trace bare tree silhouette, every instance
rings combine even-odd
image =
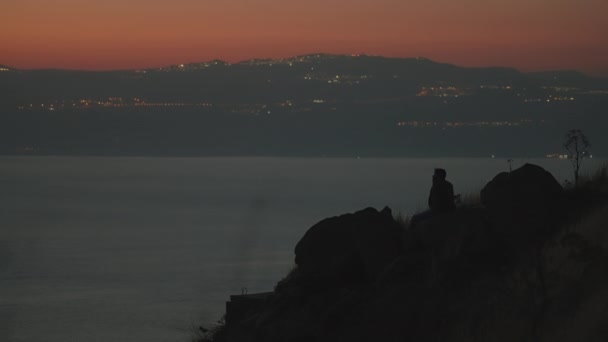
[[[577,186],[579,178],[579,173],[582,163],[585,158],[589,157],[589,149],[591,145],[588,139],[583,132],[579,129],[570,129],[566,135],[566,139],[563,146],[567,150],[568,154],[568,158],[571,162],[573,167],[575,184]]]

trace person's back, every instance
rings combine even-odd
[[[431,218],[436,215],[450,212],[455,209],[453,185],[446,180],[447,172],[443,169],[435,169],[433,176],[433,184],[429,195],[428,204],[430,210],[414,215],[410,222],[410,228],[414,227],[420,222]]]
[[[430,210],[434,213],[443,213],[453,211],[455,207],[454,202],[454,194],[453,185],[444,178],[433,179],[433,184],[430,193],[428,203]]]

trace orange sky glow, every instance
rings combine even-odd
[[[317,52],[340,53],[362,53],[395,57],[412,57],[423,56],[433,60],[465,66],[511,66],[525,71],[560,69],[574,69],[595,75],[608,76],[608,1],[604,0],[432,0],[313,0],[303,1],[281,0],[37,0],[3,0],[0,6],[0,64],[18,68],[59,68],[99,70],[141,68],[218,59],[234,62],[254,58],[277,58]]]

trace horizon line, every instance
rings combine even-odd
[[[598,71],[595,73],[586,72],[571,68],[561,69],[538,69],[530,71],[525,71],[517,67],[500,65],[474,66],[464,66],[452,63],[437,61],[423,56],[409,57],[403,57],[387,56],[376,54],[358,53],[344,54],[321,52],[314,52],[312,53],[300,54],[287,57],[257,57],[240,60],[233,62],[218,58],[199,61],[181,62],[152,66],[142,67],[108,68],[98,69],[59,67],[23,68],[18,68],[4,64],[0,64],[0,67],[8,68],[13,71],[62,71],[85,72],[118,72],[161,69],[175,66],[184,65],[201,64],[216,61],[224,62],[229,65],[234,65],[259,60],[274,60],[278,61],[302,57],[319,56],[354,57],[375,57],[379,58],[405,60],[412,59],[425,60],[434,63],[454,66],[459,68],[470,69],[490,69],[494,68],[511,69],[524,74],[548,72],[576,72],[588,77],[597,78],[608,78],[608,71]]]

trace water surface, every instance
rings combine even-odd
[[[224,303],[230,294],[240,293],[244,287],[250,292],[269,291],[293,265],[293,246],[308,228],[323,218],[374,206],[379,209],[388,204],[394,212],[411,213],[424,208],[434,167],[445,167],[457,193],[476,192],[498,172],[508,171],[506,159],[322,159],[272,158],[98,158],[76,157],[0,157],[0,341],[96,342],[121,341],[188,341],[193,325],[214,323],[224,313]],[[572,175],[568,161],[514,159],[513,167],[532,161],[546,167],[561,181]],[[601,164],[600,160],[590,160],[586,167]]]

